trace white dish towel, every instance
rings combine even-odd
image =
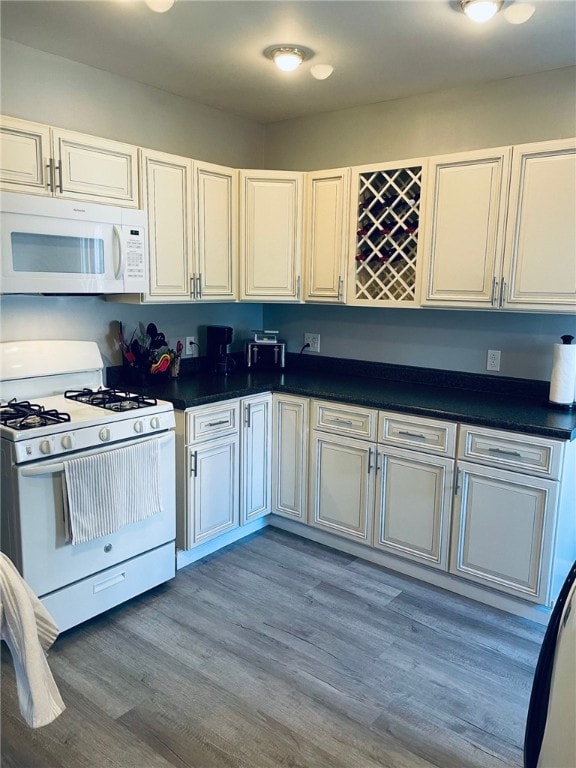
[[[21,576],[9,558],[0,552],[0,612],[1,636],[6,642],[11,652],[15,669],[20,711],[27,724],[34,728],[42,727],[50,723],[61,714],[65,707],[47,662],[45,652],[53,643],[58,635],[58,629],[49,613]]]
[[[111,534],[123,526],[143,520],[162,511],[159,476],[159,440],[153,439],[122,448],[88,456],[64,461],[64,502],[68,539],[73,544],[78,544]]]

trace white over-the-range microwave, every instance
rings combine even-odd
[[[1,293],[84,294],[130,293],[144,292],[148,289],[147,262],[146,218],[144,211],[56,198],[51,198],[7,192],[0,194],[1,279],[0,288]]]

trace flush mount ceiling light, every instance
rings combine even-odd
[[[145,3],[148,7],[151,10],[158,13],[163,13],[169,10],[173,7],[175,0],[145,0]]]
[[[263,54],[274,62],[278,69],[285,72],[290,72],[296,69],[306,60],[313,56],[313,52],[300,46],[281,45],[283,46],[274,46],[265,50]]]
[[[460,0],[460,6],[463,12],[472,20],[478,23],[484,23],[493,17],[502,7],[503,0]]]

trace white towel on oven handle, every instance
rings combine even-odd
[[[73,544],[78,544],[111,534],[122,527],[148,518],[162,511],[159,474],[159,439],[138,442],[126,447],[64,461],[64,506],[66,527],[69,541]]]
[[[0,612],[1,638],[6,641],[12,656],[15,670],[20,712],[29,726],[36,728],[49,724],[64,711],[65,706],[46,660],[45,651],[51,646],[58,635],[58,629],[52,617],[19,573],[9,558],[0,552]]]

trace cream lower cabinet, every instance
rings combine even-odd
[[[1,117],[0,122],[0,187],[8,191],[38,194],[84,200],[127,207],[139,207],[138,160],[138,147],[93,136],[63,130],[10,117]]]
[[[270,513],[272,505],[271,499],[272,427],[271,411],[272,405],[272,394],[263,395],[241,400],[241,522],[246,523]]]
[[[310,472],[311,482],[309,504],[309,524],[365,544],[371,545],[374,495],[374,479],[375,469],[374,462],[376,454],[375,445],[366,441],[340,437],[316,431],[312,431]]]
[[[576,476],[576,444],[504,431],[461,425],[458,442],[456,490],[454,504],[450,567],[452,573],[509,594],[538,603],[548,605],[571,567],[576,549],[576,525],[574,517],[574,504]]]
[[[396,555],[418,561],[443,570],[448,569],[448,558],[452,497],[453,459],[433,456],[418,452],[387,447],[378,454],[378,477],[376,499],[376,519],[374,537],[374,546]]]
[[[240,300],[297,302],[301,300],[301,277],[302,217],[303,213],[302,190],[303,173],[241,170],[240,175]]]
[[[458,505],[455,509],[455,519],[452,547],[451,571],[466,578],[538,603],[546,603],[548,599],[550,564],[557,509],[557,482],[461,462],[458,468]]]
[[[272,468],[272,513],[303,522],[307,521],[308,441],[309,399],[275,393],[273,397],[273,445]]]

